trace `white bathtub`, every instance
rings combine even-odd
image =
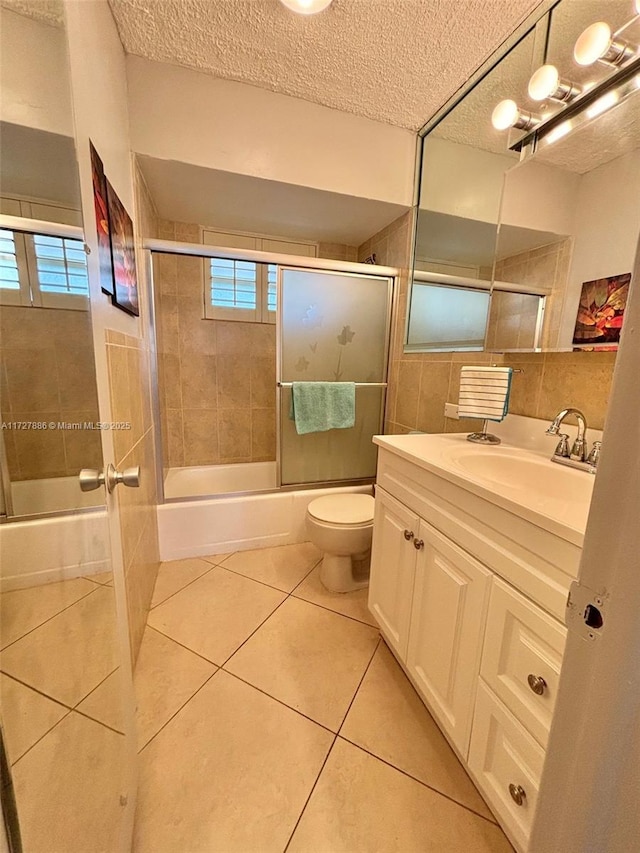
[[[166,475],[164,485],[165,498],[177,498],[220,495],[236,492],[245,492],[275,489],[277,484],[276,475],[276,461],[203,466],[170,468]]]
[[[328,494],[341,493],[372,493],[372,486],[360,486],[304,490],[238,497],[225,497],[169,503],[158,506],[158,520],[161,561],[171,560],[303,542],[308,540],[305,524],[306,509],[311,500]]]

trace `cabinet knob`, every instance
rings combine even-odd
[[[547,686],[547,684],[545,680],[542,676],[538,676],[533,674],[529,674],[527,678],[528,685],[533,692],[538,695],[543,695]]]
[[[404,531],[404,536],[405,540],[409,541],[413,539],[414,535],[413,531],[408,531],[410,530],[406,529]]]
[[[420,539],[416,539],[413,543],[416,550],[421,550],[424,546],[424,541]]]
[[[524,804],[526,797],[526,793],[522,786],[511,783],[509,786],[509,792],[511,797],[516,804],[516,805],[521,806]]]

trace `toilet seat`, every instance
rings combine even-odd
[[[345,495],[328,495],[311,501],[308,506],[308,513],[316,522],[330,526],[355,528],[366,527],[373,523],[375,504],[374,498],[370,495],[356,494],[349,494]]]

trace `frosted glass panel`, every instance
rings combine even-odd
[[[414,281],[411,302],[411,310],[408,334],[408,345],[425,350],[483,350],[490,297],[489,291],[482,291],[463,288],[423,284]]]
[[[336,429],[325,432],[298,435],[293,422],[289,418],[292,388],[286,387],[281,390],[281,483],[285,485],[371,478],[376,474],[377,449],[372,440],[373,435],[380,433],[382,407],[386,388],[378,387],[356,387],[356,421],[353,429]]]
[[[282,314],[281,381],[333,381],[384,382],[386,374],[385,362],[388,322],[389,280],[385,278],[283,268],[281,282]]]

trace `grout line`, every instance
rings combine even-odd
[[[72,709],[67,709],[67,713],[35,741],[21,756],[11,763],[12,768],[18,764],[30,751],[48,735],[61,723],[69,717],[71,713],[73,713]]]
[[[335,734],[333,741],[320,768],[317,776],[290,835],[283,852],[286,853],[309,803],[317,786],[323,771],[337,741],[339,736],[339,732],[359,691],[359,690],[372,662],[374,656],[381,642],[380,636],[375,646],[370,659],[364,671],[341,723],[337,734]]]
[[[73,713],[76,713],[81,716],[97,724],[102,726],[108,730],[124,737],[127,736],[125,732],[114,728],[106,723],[93,717],[86,713],[76,707],[73,709]]]
[[[304,601],[305,603],[312,604],[320,608],[339,616],[341,616],[362,625],[378,630],[378,626],[358,618],[333,609],[325,605],[319,603],[315,601],[303,598],[299,595],[295,595],[295,591],[290,595],[300,601]]]
[[[0,649],[0,652],[4,652],[12,646],[36,631],[44,625],[51,621],[64,612],[91,595],[96,593],[99,589],[106,589],[106,586],[94,584],[94,587],[77,599],[40,623],[39,624],[5,646]]]
[[[84,701],[95,692],[98,688],[104,684],[104,682],[120,669],[120,666],[116,666],[112,671],[107,674],[101,681],[79,700],[73,707],[74,710],[76,710],[78,705]]]
[[[137,754],[140,755],[152,742],[158,735],[180,712],[204,687],[220,670],[218,667],[197,689],[166,721],[149,739],[144,745],[138,748]]]
[[[145,627],[154,631],[189,652],[210,664],[221,669],[221,665],[215,662],[177,640],[173,637],[167,634],[155,627],[148,624]]]
[[[269,613],[251,633],[235,650],[231,655],[229,655],[220,668],[224,668],[238,651],[245,645],[276,612],[290,597],[290,595],[286,595],[284,599]]]
[[[149,612],[150,612],[160,606],[191,585],[202,578],[217,566],[206,563],[209,567],[200,575],[187,583],[182,587],[172,593],[166,598],[154,605],[150,607]],[[162,562],[158,571],[162,570]],[[201,559],[199,558],[191,558],[194,559]]]
[[[348,743],[393,769],[453,803],[470,812],[476,816],[498,827],[497,821],[484,815],[447,794],[418,778],[412,774],[352,740],[339,732],[338,737]],[[456,756],[454,755],[456,761],[460,763]]]

